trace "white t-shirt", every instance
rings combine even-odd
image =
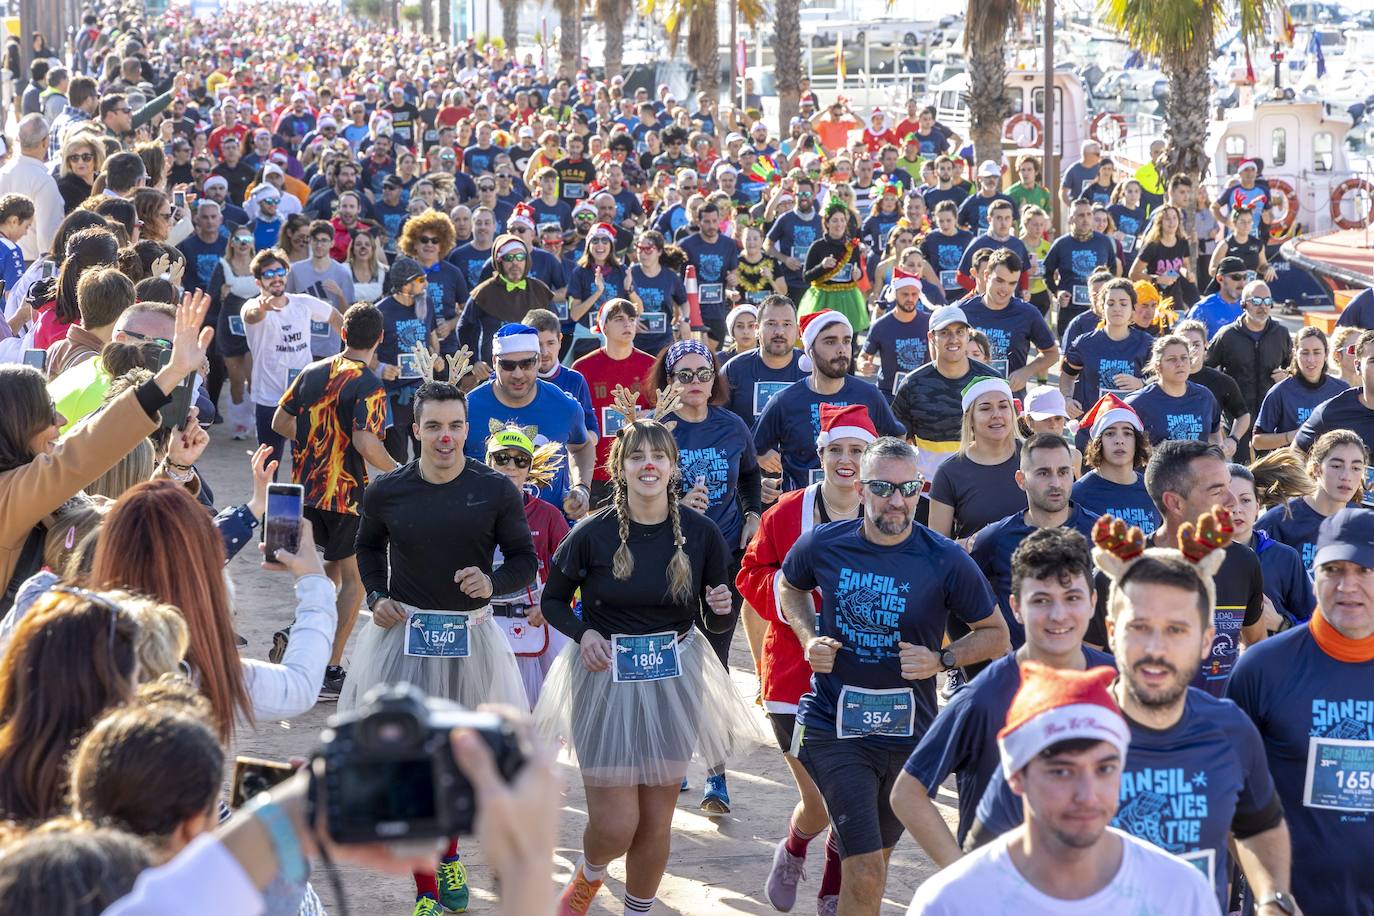
[[[265,311],[263,319],[255,324],[245,321],[245,333],[253,359],[251,376],[252,396],[255,404],[276,407],[290,382],[291,370],[303,370],[311,361],[311,321],[327,321],[336,312],[330,304],[313,296],[287,293],[285,306],[280,310]],[[259,304],[261,295],[246,301],[241,308],[240,315],[245,316],[248,309]]]
[[[1011,840],[1022,835],[1023,827],[1002,836],[936,874],[918,889],[907,911],[908,916],[1124,916],[1220,916],[1215,891],[1202,872],[1185,861],[1117,829],[1106,828],[1124,842],[1123,858],[1118,872],[1107,886],[1089,897],[1077,900],[1063,900],[1051,897],[1032,886],[1017,869],[1007,849]]]

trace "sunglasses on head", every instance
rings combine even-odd
[[[678,383],[684,385],[690,384],[694,382],[701,383],[706,383],[711,381],[715,376],[715,370],[709,367],[703,367],[695,370],[687,369],[676,370],[672,375]]]
[[[506,372],[511,372],[519,370],[527,371],[533,369],[537,362],[537,357],[530,357],[530,358],[519,360],[512,360],[498,359],[497,364],[500,369]]]
[[[521,453],[496,452],[490,456],[493,463],[498,466],[505,466],[512,463],[517,467],[523,469],[529,467],[532,461],[531,456]]]
[[[271,279],[285,277],[288,272],[286,268],[282,267],[264,269],[262,276],[263,279]]]
[[[903,497],[910,498],[920,493],[924,483],[920,477],[909,481],[898,483],[874,479],[862,480],[861,484],[866,487],[876,496],[880,498],[889,498],[895,490],[900,490]]]
[[[513,252],[513,253],[502,255],[500,259],[503,263],[522,263],[526,260],[526,256],[524,252]]]

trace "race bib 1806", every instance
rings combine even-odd
[[[405,655],[413,657],[444,658],[463,658],[469,656],[469,614],[464,612],[430,611],[415,611],[406,622]]]
[[[836,713],[837,737],[842,738],[858,738],[871,736],[912,737],[914,733],[914,697],[911,688],[900,688],[883,690],[846,686],[841,690]]]
[[[656,634],[634,635],[617,634],[612,636],[613,682],[636,682],[678,677],[680,673],[676,632],[669,631]]]
[[[1304,793],[1304,805],[1309,807],[1361,812],[1374,812],[1374,741],[1313,737],[1309,743],[1309,755]]]

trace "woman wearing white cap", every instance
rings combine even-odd
[[[736,355],[754,350],[758,341],[758,310],[754,305],[743,304],[734,307],[727,315],[726,325],[730,340],[729,345],[721,350],[720,354],[721,363]]]
[[[1044,433],[1064,438],[1069,447],[1075,480],[1081,473],[1083,456],[1081,451],[1064,435],[1068,420],[1066,402],[1063,394],[1051,385],[1037,385],[1028,389],[1018,422],[1019,433],[1025,440],[1038,433]]]
[[[929,528],[945,536],[966,540],[990,523],[1024,508],[1026,496],[1016,483],[1015,475],[1019,467],[1018,439],[1013,395],[1006,381],[998,377],[982,376],[972,380],[963,390],[961,404],[963,412],[959,452],[939,466],[931,486]]]

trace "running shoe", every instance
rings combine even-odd
[[[235,424],[231,439],[237,441],[243,441],[248,439],[253,435],[254,431],[247,426],[240,424]]]
[[[828,895],[817,898],[817,916],[837,916],[839,895]]]
[[[422,894],[416,899],[414,908],[412,912],[412,916],[440,916],[442,911],[438,902],[435,898],[427,894]]]
[[[440,904],[446,912],[461,913],[466,911],[469,901],[469,892],[466,869],[458,856],[441,858],[436,871],[436,880]]]
[[[941,697],[947,701],[951,699],[954,695],[966,685],[965,677],[962,668],[954,668],[947,672],[944,684],[939,691]]]
[[[343,688],[346,672],[341,666],[329,665],[326,669],[318,700],[324,702],[337,701]]]
[[[272,644],[268,654],[268,660],[274,664],[280,664],[289,644],[291,626],[289,625],[273,633]]]
[[[235,643],[237,648],[242,648],[248,646],[248,640],[239,633],[235,632]]]
[[[680,788],[680,793],[684,793],[690,790],[690,785],[687,777],[684,775]]]
[[[703,798],[700,806],[701,810],[711,815],[724,815],[730,812],[730,801],[724,773],[719,775],[708,776]]]
[[[588,912],[593,899],[603,884],[602,880],[590,881],[585,877],[580,861],[572,879],[560,895],[557,912],[558,916],[585,916]]]
[[[775,849],[772,865],[765,886],[765,895],[770,904],[780,912],[789,912],[796,903],[798,883],[805,879],[805,859],[791,854],[786,847],[786,839],[779,841]]]

